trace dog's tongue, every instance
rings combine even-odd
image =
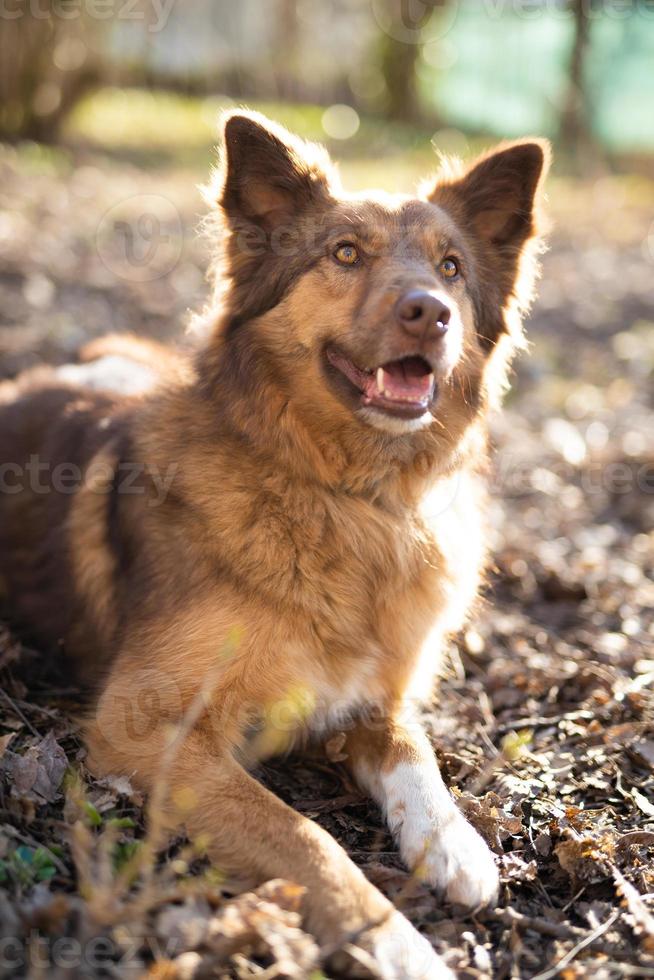
[[[391,401],[419,403],[427,402],[433,393],[434,377],[425,361],[420,357],[408,357],[403,359],[390,362],[379,368],[366,387],[366,396],[380,395]]]
[[[435,388],[435,379],[428,363],[421,356],[412,356],[388,362],[374,371],[360,369],[340,351],[331,347],[327,352],[328,361],[349,379],[351,383],[361,391],[363,404],[387,408],[394,404],[400,409],[415,409],[426,410],[434,394]]]

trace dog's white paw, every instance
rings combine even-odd
[[[491,852],[486,844],[457,808],[451,796],[444,785],[435,760],[429,753],[416,763],[400,763],[379,778],[378,796],[382,798],[389,825],[398,840],[402,857],[407,866],[422,880],[441,891],[450,902],[472,908],[491,904],[496,900],[499,889],[499,875]]]
[[[366,946],[373,958],[380,977],[384,980],[455,980],[455,976],[445,963],[435,952],[428,940],[418,932],[400,912],[395,911],[384,924],[370,934]]]
[[[420,879],[442,891],[450,902],[472,908],[494,904],[497,898],[499,889],[499,874],[491,851],[478,833],[457,810],[448,813],[427,829],[418,822],[406,818],[400,832],[400,849],[404,860]]]

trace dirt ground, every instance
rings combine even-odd
[[[440,691],[424,715],[448,780],[465,811],[498,854],[504,879],[500,905],[493,911],[463,917],[405,872],[375,807],[359,795],[337,762],[294,760],[267,766],[261,777],[283,797],[330,830],[366,872],[431,940],[462,978],[581,978],[654,977],[654,228],[654,184],[641,178],[605,175],[586,183],[554,178],[549,194],[555,223],[538,302],[527,326],[532,350],[520,360],[505,412],[494,423],[491,529],[495,564],[484,596],[466,632],[452,646]],[[230,886],[181,841],[159,862],[149,853],[143,807],[126,780],[98,783],[87,773],[74,719],[76,692],[43,675],[37,652],[24,649],[3,626],[0,642],[0,977],[321,977],[321,952],[299,927],[296,889],[280,882],[230,901]],[[4,377],[40,360],[65,362],[84,339],[117,328],[170,338],[204,297],[205,246],[194,235],[202,205],[194,185],[204,175],[142,169],[135,163],[82,154],[74,159],[31,147],[0,150],[0,372]]]

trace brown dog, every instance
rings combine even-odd
[[[3,576],[16,616],[49,648],[61,648],[96,686],[97,698],[85,730],[93,764],[100,771],[127,774],[147,791],[163,780],[165,816],[202,839],[220,868],[258,878],[285,877],[305,885],[307,926],[326,944],[337,944],[357,929],[384,977],[444,977],[450,974],[428,944],[369,882],[325,831],[281,802],[248,774],[247,767],[263,756],[342,732],[351,772],[383,808],[407,865],[452,901],[475,907],[497,898],[498,876],[492,855],[456,807],[440,776],[433,752],[409,708],[430,693],[444,639],[459,628],[477,590],[484,555],[483,512],[484,423],[488,407],[499,398],[536,272],[539,191],[549,152],[541,140],[504,145],[465,171],[452,166],[418,197],[352,196],[340,191],[326,156],[255,114],[235,113],[224,124],[224,160],[218,183],[215,297],[205,321],[211,330],[193,365],[125,340],[90,365],[34,373],[2,388],[0,415],[0,540]],[[119,395],[108,390],[124,383],[126,353],[146,394]]]

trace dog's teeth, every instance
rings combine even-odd
[[[384,370],[382,366],[377,369],[376,379],[377,387],[380,393],[384,395]]]
[[[428,378],[430,389],[433,388],[435,380],[433,371],[429,373]]]

